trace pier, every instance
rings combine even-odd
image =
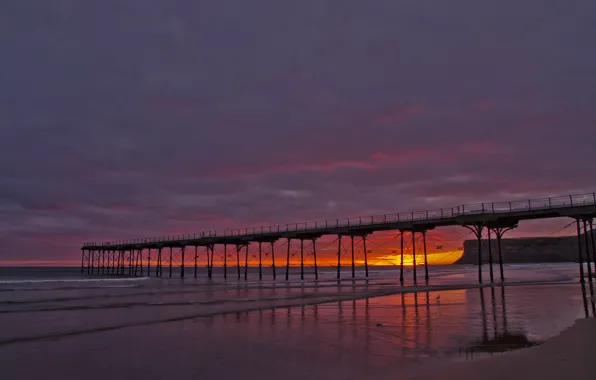
[[[316,239],[329,235],[337,235],[337,279],[340,279],[342,244],[347,243],[351,249],[351,277],[355,278],[355,247],[360,243],[364,253],[365,278],[369,275],[366,240],[371,233],[382,231],[398,231],[400,235],[400,283],[404,284],[404,241],[407,235],[414,241],[417,234],[422,236],[423,244],[422,254],[424,258],[424,283],[429,283],[426,241],[427,233],[433,229],[448,226],[461,226],[470,230],[478,241],[478,283],[483,283],[482,239],[485,233],[489,241],[493,235],[497,243],[496,255],[499,263],[499,278],[502,283],[505,279],[501,249],[501,240],[506,232],[516,228],[521,221],[528,220],[567,217],[575,220],[579,245],[578,256],[581,283],[585,283],[584,260],[587,264],[588,278],[592,284],[592,264],[596,255],[593,230],[593,221],[596,214],[596,192],[517,201],[481,203],[415,212],[407,212],[370,216],[228,230],[219,233],[215,230],[188,235],[138,239],[127,241],[87,242],[81,248],[81,272],[91,274],[136,276],[145,274],[163,278],[164,257],[167,253],[167,275],[172,278],[173,260],[173,249],[180,253],[180,276],[185,277],[185,270],[190,252],[196,278],[200,250],[204,251],[208,278],[213,276],[215,249],[224,248],[223,277],[234,275],[239,279],[248,279],[249,245],[258,244],[259,279],[263,279],[263,246],[270,246],[272,278],[277,279],[274,243],[280,240],[287,240],[287,250],[284,254],[285,280],[289,280],[291,243],[298,243],[300,248],[300,278],[304,279],[304,253],[309,247],[314,259],[314,278],[318,279]],[[419,281],[416,266],[416,244],[411,244],[414,263],[412,275],[415,284]],[[493,270],[492,244],[489,244],[490,283],[496,282]],[[229,249],[235,254],[235,263],[228,263]],[[155,267],[151,268],[151,253],[157,254]]]

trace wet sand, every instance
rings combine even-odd
[[[574,325],[567,329],[557,336],[540,345],[470,362],[445,365],[430,376],[415,376],[410,379],[431,380],[458,379],[458,380],[477,379],[490,380],[494,379],[555,380],[563,379],[567,380],[596,378],[596,319],[583,319],[577,321]]]

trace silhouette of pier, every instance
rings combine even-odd
[[[277,279],[274,243],[283,239],[287,240],[287,250],[285,254],[285,279],[289,280],[291,241],[298,241],[300,245],[300,278],[304,279],[304,255],[305,243],[311,246],[314,262],[314,278],[318,279],[316,240],[327,235],[336,235],[338,244],[337,257],[337,280],[341,275],[342,238],[348,238],[351,248],[351,276],[355,279],[355,244],[361,243],[363,248],[365,276],[369,276],[366,243],[367,236],[377,231],[399,231],[401,236],[400,273],[400,282],[404,284],[404,239],[409,233],[414,243],[417,234],[422,235],[425,276],[425,283],[429,282],[426,240],[427,231],[444,226],[462,226],[472,231],[478,240],[478,281],[483,284],[482,261],[482,239],[485,232],[489,240],[493,234],[497,241],[497,251],[501,282],[505,280],[501,249],[501,239],[506,232],[517,227],[520,222],[526,220],[566,217],[576,219],[579,246],[578,259],[580,266],[580,282],[585,282],[583,259],[588,263],[588,278],[592,281],[592,269],[590,264],[596,256],[593,230],[593,220],[596,215],[596,193],[589,193],[516,201],[481,203],[455,206],[450,208],[370,216],[238,229],[203,232],[199,234],[140,239],[126,241],[88,242],[81,247],[81,272],[92,274],[117,275],[144,275],[144,252],[147,251],[146,274],[151,275],[151,253],[156,251],[157,257],[154,274],[158,277],[163,276],[163,249],[169,250],[168,264],[168,276],[172,277],[173,260],[172,253],[174,249],[179,250],[181,257],[180,276],[184,278],[188,248],[194,248],[194,276],[197,277],[199,246],[206,250],[206,264],[208,277],[213,278],[215,247],[223,247],[223,277],[228,278],[228,269],[234,269],[228,265],[228,247],[232,248],[236,256],[235,265],[237,279],[241,278],[241,257],[244,252],[244,279],[248,279],[248,248],[250,244],[258,244],[259,279],[263,278],[263,245],[270,245],[272,278]],[[412,243],[413,267],[413,281],[417,284],[416,245]],[[492,244],[489,244],[490,282],[494,282]],[[585,231],[582,240],[581,228]]]

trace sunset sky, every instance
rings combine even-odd
[[[193,233],[203,231],[447,207],[482,201],[507,200],[596,191],[594,164],[596,117],[596,3],[592,0],[504,0],[496,2],[473,0],[311,0],[291,1],[269,0],[109,0],[88,2],[71,0],[2,1],[0,13],[0,263],[78,263],[82,242]],[[429,232],[429,250],[452,255],[471,236],[466,229],[454,227]],[[569,234],[573,229],[561,230],[570,220],[525,223],[509,236]],[[394,234],[370,236],[374,260],[384,260],[399,243]],[[319,255],[332,259],[334,247]]]

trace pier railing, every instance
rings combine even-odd
[[[413,222],[436,221],[466,215],[503,214],[555,209],[581,207],[596,205],[596,193],[581,194],[532,199],[520,201],[479,203],[455,206],[450,208],[367,216],[287,224],[272,226],[263,226],[240,229],[227,229],[219,233],[215,230],[203,232],[199,234],[172,236],[156,237],[123,241],[114,241],[98,243],[85,242],[84,246],[112,245],[121,245],[168,241],[172,241],[198,239],[206,237],[248,237],[258,235],[292,232],[325,230],[331,228],[344,228],[370,226],[377,226],[405,222]]]

